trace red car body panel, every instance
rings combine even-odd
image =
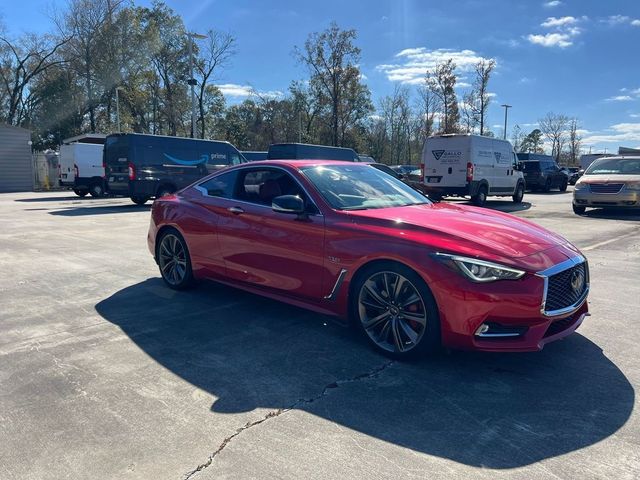
[[[190,251],[193,271],[196,278],[209,278],[275,299],[345,319],[349,317],[349,297],[352,280],[359,269],[373,261],[387,260],[402,263],[419,274],[431,290],[438,306],[443,346],[454,348],[494,351],[538,351],[547,343],[572,333],[588,313],[586,299],[572,311],[549,318],[541,312],[545,281],[538,273],[563,262],[581,256],[579,250],[562,237],[526,220],[511,215],[480,208],[450,205],[445,203],[351,211],[333,210],[299,170],[303,166],[343,162],[303,161],[265,161],[232,168],[254,168],[267,165],[285,169],[303,186],[322,213],[301,220],[289,215],[274,212],[271,208],[230,199],[207,197],[191,186],[176,195],[154,201],[148,239],[150,251],[155,255],[155,240],[161,228],[174,227],[184,236]],[[433,257],[437,252],[482,259],[523,270],[527,273],[519,280],[505,280],[488,283],[474,283]],[[479,326],[486,322],[529,327],[524,335],[514,339],[486,340],[474,335]],[[243,214],[230,213],[229,207],[242,208]],[[347,270],[342,282],[338,282],[342,270]]]

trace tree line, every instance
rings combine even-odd
[[[230,103],[216,85],[237,53],[237,40],[229,33],[210,28],[202,38],[187,31],[182,18],[160,0],[145,8],[122,0],[70,0],[62,11],[51,12],[51,32],[44,34],[25,34],[14,39],[0,24],[0,121],[32,130],[34,149],[55,148],[63,139],[87,132],[109,133],[121,131],[227,140],[242,150],[266,150],[271,143],[299,142],[351,147],[384,163],[418,163],[425,138],[436,133],[472,133],[494,136],[485,123],[492,96],[487,89],[496,61],[483,59],[474,66],[472,87],[459,98],[455,86],[458,80],[457,67],[452,59],[436,64],[417,87],[397,86],[393,93],[374,103],[359,67],[361,56],[356,30],[341,29],[335,22],[323,31],[309,34],[305,44],[293,47],[294,58],[306,70],[308,77],[291,81],[287,91],[277,96],[256,91],[242,103]],[[564,152],[568,118],[564,124],[540,125],[540,130],[552,141],[554,152]],[[522,151],[540,151],[544,142],[532,132],[525,136],[519,129],[512,138]],[[195,124],[192,132],[190,86],[195,88],[196,109]]]

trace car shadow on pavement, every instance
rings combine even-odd
[[[151,208],[151,203],[144,205],[138,205],[134,204],[126,205],[112,205],[77,207],[73,207],[53,210],[47,213],[57,216],[71,216],[69,217],[107,214],[124,213],[131,213],[143,211],[149,211]]]
[[[517,204],[509,200],[498,200],[488,199],[483,208],[492,209],[507,213],[530,210],[531,206],[531,203],[524,201]],[[441,202],[446,203],[450,203],[454,205],[460,205],[475,206],[469,199],[459,198],[446,198]]]
[[[93,197],[88,195],[84,197],[74,195],[70,195],[72,196],[42,197],[27,198],[17,199],[13,200],[16,202],[24,202],[28,203],[35,202],[35,203],[42,202],[53,202],[76,201],[80,202],[91,201],[104,200],[113,197]]]
[[[632,210],[634,209],[624,209],[608,208],[604,209],[600,208],[588,209],[582,216],[590,218],[595,218],[619,220],[630,221],[640,221],[640,209]]]
[[[293,407],[386,442],[469,465],[490,468],[515,468],[597,444],[620,429],[630,417],[634,404],[634,390],[623,373],[603,353],[599,347],[578,333],[546,347],[541,353],[503,354],[453,352],[414,362],[392,362],[374,352],[358,334],[334,324],[326,317],[207,281],[194,290],[177,292],[167,289],[158,277],[127,287],[95,305],[97,312],[106,320],[118,326],[150,358],[184,380],[216,397],[211,410],[218,413],[238,413],[260,408],[273,409],[273,417]]]

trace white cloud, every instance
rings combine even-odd
[[[542,5],[546,8],[553,8],[558,6],[562,4],[562,2],[558,0],[553,0],[545,3]]]
[[[456,84],[456,88],[470,88],[472,85],[470,83],[466,82],[457,82]]]
[[[270,98],[275,98],[280,97],[284,94],[280,91],[259,91],[249,85],[241,85],[228,83],[230,84],[226,84],[216,85],[217,87],[225,96],[239,98],[245,98],[255,96]]]
[[[546,21],[541,24],[542,27],[547,28],[555,28],[570,25],[576,24],[579,20],[572,16],[566,16],[564,17],[558,17],[560,18],[553,17],[549,17]]]
[[[628,95],[618,95],[620,96],[615,96],[605,99],[605,101],[616,101],[621,102],[628,101],[632,101],[635,99],[634,98]]]
[[[457,67],[457,73],[473,71],[475,65],[482,60],[490,60],[479,55],[475,51],[469,50],[464,50],[442,49],[430,50],[424,47],[404,49],[394,56],[398,59],[398,63],[390,64],[383,64],[376,66],[376,70],[384,73],[390,81],[406,84],[418,84],[423,82],[426,73],[434,68],[439,63],[443,63],[449,59],[453,60]]]
[[[612,26],[614,26],[626,23],[631,22],[631,18],[627,16],[623,15],[612,15],[601,21]]]
[[[635,19],[631,21],[631,25],[634,26],[640,26],[640,19]]]
[[[589,19],[585,16],[577,18],[572,16],[566,16],[564,17],[548,17],[541,25],[542,28],[554,30],[550,32],[542,34],[530,34],[526,36],[527,40],[534,45],[538,45],[550,48],[554,47],[561,48],[566,48],[573,45],[573,39],[582,33],[582,29],[576,25]]]
[[[626,142],[640,142],[640,123],[622,123],[613,125],[607,129],[607,131],[584,137],[582,140],[583,144],[587,145],[591,145],[603,143],[615,143],[620,144]]]
[[[554,47],[565,48],[573,45],[570,34],[554,33],[548,33],[543,35],[541,34],[529,34],[527,38],[531,43],[539,45],[546,47]]]
[[[632,118],[640,118],[640,114],[630,114],[629,116]]]

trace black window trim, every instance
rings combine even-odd
[[[286,169],[278,166],[270,165],[257,166],[249,163],[236,169],[237,171],[246,170],[273,169],[282,171],[290,176],[298,185],[316,209],[317,213],[309,213],[307,215],[323,217],[323,213],[307,190],[294,175]],[[229,173],[228,171],[222,171],[193,187],[203,195],[203,196],[211,198],[223,199],[249,205],[266,208],[272,210],[271,206],[239,199],[233,197],[231,198],[209,195],[208,190],[204,187],[202,187],[203,184],[211,180],[220,174]],[[237,183],[239,176],[235,178]]]

